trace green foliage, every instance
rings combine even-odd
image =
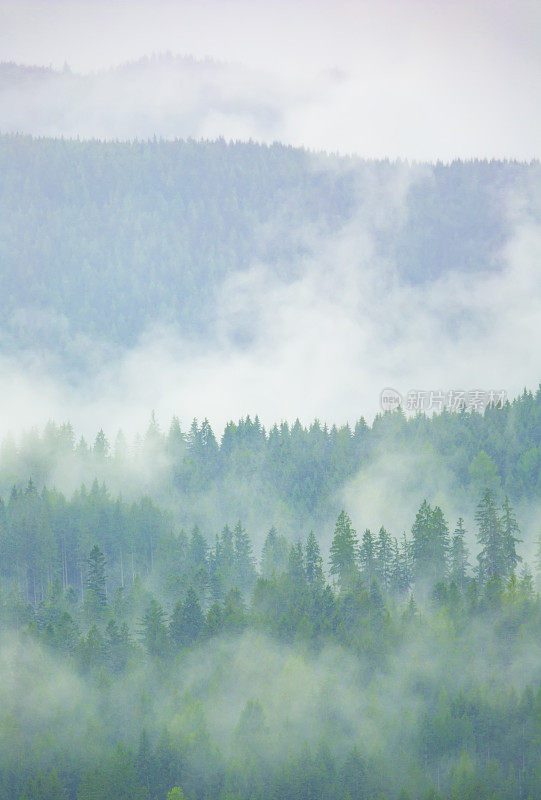
[[[336,170],[336,157],[318,155],[317,170],[309,152],[277,144],[178,141],[116,142],[34,139],[24,136],[1,136],[0,141],[0,217],[3,221],[0,255],[0,315],[5,319],[17,308],[24,323],[4,329],[5,344],[12,349],[33,343],[39,334],[42,344],[63,353],[69,367],[81,369],[79,340],[95,336],[117,344],[135,341],[148,324],[174,321],[187,333],[209,334],[208,304],[217,285],[231,272],[247,269],[255,260],[278,263],[286,272],[306,250],[291,231],[314,227],[332,232],[351,221],[358,208],[359,192],[369,200],[382,182],[399,180],[408,170],[406,164],[343,159]],[[380,255],[391,260],[397,254],[408,281],[419,282],[456,269],[488,269],[508,236],[507,209],[501,198],[530,178],[536,166],[507,162],[455,162],[415,171],[414,187],[404,198],[407,212],[379,245]],[[54,76],[46,72],[39,80],[51,81],[50,92],[54,95]],[[83,91],[92,91],[86,77]]]
[[[342,590],[346,590],[351,587],[357,573],[357,556],[358,544],[355,530],[352,528],[351,520],[343,509],[339,515],[335,527],[334,535],[330,551],[330,572],[332,576],[336,578]]]
[[[539,794],[538,746],[541,727],[541,692],[533,658],[541,632],[541,607],[531,572],[520,564],[521,534],[511,499],[484,490],[477,509],[478,567],[471,569],[462,517],[450,537],[443,509],[424,500],[413,522],[411,536],[396,537],[382,525],[376,535],[365,529],[360,545],[347,512],[339,513],[329,550],[321,551],[321,542],[331,539],[332,525],[319,521],[326,539],[319,540],[305,522],[288,537],[272,528],[266,536],[257,570],[250,526],[220,524],[213,532],[164,511],[148,495],[129,502],[112,496],[101,479],[67,497],[27,480],[0,503],[0,657],[2,665],[0,728],[0,799],[45,797],[82,800],[116,797],[163,800],[171,791],[207,800],[273,797],[414,798],[529,800]],[[277,445],[287,447],[291,463],[316,442],[333,442],[339,435],[297,425],[266,434],[258,422],[228,429],[220,445],[196,424],[200,462],[184,460],[192,446],[176,423],[170,440],[152,419],[147,436],[155,453],[172,446],[181,462],[174,467],[195,487],[212,472],[215,479],[257,452],[258,470],[274,477],[284,475],[269,456]],[[410,425],[422,439],[445,427],[451,437],[471,424],[485,439],[511,419],[535,417],[538,398],[527,396],[474,422],[468,415],[403,423],[403,436]],[[62,447],[76,459],[73,432],[49,426],[45,437],[49,448]],[[349,458],[359,445],[352,432],[340,434],[341,459]],[[469,483],[453,500],[468,520],[472,513]],[[365,443],[387,424],[383,418],[371,428],[360,426]],[[102,469],[119,470],[115,454],[101,453]],[[290,476],[281,489],[291,498],[297,479]],[[19,684],[30,697],[31,714],[22,694],[10,695]],[[95,447],[79,457],[97,465]]]
[[[85,603],[90,619],[102,617],[105,612],[106,608],[106,588],[105,557],[98,545],[94,545],[90,552],[87,563],[87,571]]]

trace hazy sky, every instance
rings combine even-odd
[[[274,78],[273,93],[283,88],[286,113],[280,137],[294,144],[371,156],[398,156],[427,159],[477,156],[538,157],[541,138],[541,110],[538,102],[541,72],[541,2],[524,0],[358,0],[354,2],[230,0],[194,0],[141,2],[56,0],[0,2],[0,59],[61,67],[66,60],[75,71],[89,71],[115,65],[143,55],[167,51],[241,63],[252,70],[259,70]],[[296,109],[291,107],[291,90],[303,98]]]

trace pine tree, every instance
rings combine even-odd
[[[359,552],[359,559],[361,571],[361,575],[366,586],[370,586],[376,574],[376,550],[374,541],[370,530],[366,529],[363,534]]]
[[[380,585],[385,591],[389,590],[391,582],[392,546],[392,539],[383,525],[379,531],[375,546],[376,554],[376,574]]]
[[[171,638],[177,647],[183,647],[188,646],[193,643],[200,633],[203,627],[204,619],[202,608],[194,588],[190,586],[187,592],[184,602],[179,602],[175,607],[170,621],[169,630]]]
[[[105,459],[109,455],[110,447],[108,442],[102,429],[101,428],[96,437],[93,449],[94,455],[100,459]]]
[[[410,582],[408,572],[407,563],[405,562],[403,549],[399,545],[398,540],[394,538],[392,544],[392,552],[390,576],[390,590],[399,597],[403,596],[408,590],[410,586]]]
[[[308,584],[313,588],[323,586],[325,582],[323,570],[323,561],[318,543],[312,530],[307,539],[305,551],[306,576]]]
[[[504,550],[501,523],[497,513],[494,492],[490,489],[486,489],[477,507],[476,520],[478,527],[477,536],[481,549],[478,555],[478,576],[481,583],[485,583],[495,578],[505,575],[507,560],[507,556]]]
[[[172,419],[166,442],[166,451],[174,463],[178,463],[184,452],[186,444],[185,437],[181,429],[178,417],[174,416]]]
[[[289,554],[288,571],[289,580],[299,589],[306,583],[306,574],[304,560],[304,554],[302,544],[300,541],[295,544],[291,545]]]
[[[274,527],[268,532],[263,546],[261,562],[261,573],[264,577],[268,578],[274,575],[279,575],[287,570],[289,555],[289,544],[286,538],[278,534]]]
[[[256,580],[256,572],[253,559],[251,542],[247,534],[240,521],[235,525],[234,534],[235,565],[237,580],[237,585],[243,593],[251,590]]]
[[[168,631],[166,623],[166,615],[163,609],[154,597],[151,599],[140,622],[140,627],[144,643],[148,653],[152,656],[162,656],[166,655],[168,648]]]
[[[188,547],[188,577],[200,597],[204,598],[208,588],[209,580],[208,545],[196,524],[192,530],[192,532]]]
[[[400,550],[403,568],[404,581],[407,585],[407,590],[411,587],[413,579],[412,548],[411,542],[407,538],[404,530],[400,544]]]
[[[504,575],[508,576],[514,573],[518,563],[523,559],[516,553],[516,544],[521,541],[518,537],[520,530],[508,497],[506,496],[502,508],[502,513],[500,521],[502,532],[502,544],[504,564]]]
[[[102,617],[105,611],[107,602],[106,593],[106,575],[105,568],[106,562],[105,557],[98,545],[94,545],[91,550],[87,562],[87,567],[86,592],[84,600],[87,612],[91,618],[98,618]]]
[[[226,593],[238,583],[238,575],[237,571],[235,546],[233,533],[227,524],[223,529],[220,536],[216,538],[214,565],[215,577],[219,591],[215,598],[223,599]]]
[[[467,549],[465,543],[465,535],[464,522],[461,516],[457,522],[452,541],[450,553],[450,572],[449,577],[451,581],[455,583],[456,587],[462,592],[466,586],[467,572],[469,566]]]
[[[412,530],[412,552],[415,580],[432,584],[445,580],[447,571],[447,559],[449,548],[449,533],[447,524],[441,508],[436,506],[433,511],[425,499],[417,513]]]
[[[339,515],[335,526],[335,530],[330,552],[330,574],[337,579],[342,591],[345,591],[351,587],[357,574],[357,565],[356,561],[358,545],[356,533],[352,527],[350,518],[343,509]]]

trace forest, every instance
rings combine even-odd
[[[382,0],[227,0],[3,0],[0,4],[0,800],[541,800],[541,162],[541,49],[541,4],[530,0],[461,2]]]
[[[389,227],[370,219],[376,257],[395,263],[406,284],[427,283],[455,270],[466,274],[497,269],[514,224],[509,214],[509,199],[520,195],[527,209],[535,205],[527,195],[539,173],[539,165],[505,161],[455,161],[449,164],[413,164],[317,154],[284,145],[195,140],[114,142],[65,140],[2,134],[0,138],[0,308],[4,321],[0,333],[4,353],[28,349],[54,353],[64,371],[80,373],[99,358],[104,348],[132,345],[152,324],[174,324],[186,335],[208,341],[217,335],[214,326],[225,279],[263,262],[287,283],[303,269],[303,257],[312,252],[314,235],[332,236],[349,224],[362,231],[364,215],[377,213],[382,202],[392,222]],[[393,195],[403,186],[405,207],[392,215]]]
[[[281,423],[266,431],[257,418],[228,423],[219,439],[206,420],[183,429],[176,417],[164,434],[153,414],[147,431],[130,443],[120,432],[111,445],[102,429],[89,445],[66,423],[4,440],[0,455],[3,498],[0,503],[0,799],[5,800],[133,800],[213,800],[282,797],[360,800],[533,800],[541,794],[541,603],[538,592],[541,549],[539,530],[541,388],[486,410],[407,415],[400,411],[381,413],[370,426],[362,418],[353,428]],[[425,477],[411,486],[416,502],[404,511],[404,527],[392,531],[378,520],[365,528],[360,510],[348,511],[344,488],[357,474],[366,475],[383,453],[403,457],[410,451],[429,452],[432,465],[449,465],[454,479],[444,491]],[[403,500],[389,490],[387,504]]]

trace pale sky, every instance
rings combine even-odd
[[[140,2],[91,0],[19,0],[0,3],[0,60],[62,67],[66,60],[74,71],[96,70],[154,53],[186,54],[242,64],[250,70],[261,70],[273,84],[275,93],[284,92],[284,121],[278,137],[293,144],[372,157],[384,156],[434,160],[458,157],[510,157],[529,160],[540,156],[541,120],[539,93],[541,86],[541,3],[536,0],[469,0],[368,0],[325,2],[318,0],[250,0],[198,0]],[[303,99],[292,107],[291,93]],[[224,121],[224,136],[230,133],[230,121]]]

